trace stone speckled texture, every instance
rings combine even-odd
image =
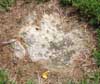
[[[39,22],[39,26],[38,26],[34,23],[37,18],[36,17],[38,16],[34,15],[37,13],[35,11],[35,14],[28,16],[26,22],[28,23],[27,25],[22,27],[19,33],[19,37],[23,39],[24,40],[25,50],[26,50],[28,54],[30,59],[34,62],[41,61],[48,61],[48,65],[47,66],[59,68],[57,67],[66,67],[66,66],[69,62],[71,57],[77,53],[78,51],[78,53],[82,52],[86,52],[88,49],[87,45],[91,45],[87,43],[89,37],[87,31],[86,31],[82,29],[74,28],[74,26],[73,25],[73,29],[68,32],[64,32],[63,29],[63,25],[61,23],[61,19],[59,15],[60,14],[54,13],[49,15],[47,14],[43,14]],[[18,56],[19,53],[19,58],[20,58],[24,57],[21,54],[25,55],[22,47],[23,43],[21,46],[18,42],[18,45],[15,44],[15,51],[13,52],[17,52],[14,54]],[[19,44],[20,51],[20,54],[16,49],[18,49],[17,48]],[[21,55],[22,57],[20,57]],[[44,63],[43,65],[45,65]],[[22,54],[21,53],[22,52]]]

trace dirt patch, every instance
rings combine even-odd
[[[72,78],[73,80],[80,79],[88,72],[89,72],[95,69],[95,65],[94,61],[91,57],[91,54],[92,50],[95,46],[95,41],[93,40],[93,36],[92,31],[89,31],[88,26],[86,23],[77,21],[77,16],[68,17],[69,14],[72,9],[68,8],[68,9],[64,11],[59,7],[58,2],[59,1],[53,0],[44,4],[41,4],[37,5],[34,1],[30,3],[25,3],[27,2],[18,0],[14,6],[9,12],[5,13],[0,13],[0,47],[1,45],[0,52],[0,67],[5,68],[9,70],[11,74],[11,78],[18,81],[18,84],[25,84],[25,82],[29,79],[33,79],[39,83],[36,84],[47,84],[45,83],[52,84],[62,84],[66,83],[67,78]],[[48,71],[49,71],[49,75],[47,80],[44,80],[41,76],[43,72]],[[7,44],[8,45],[3,45],[3,44]],[[14,39],[14,41],[10,40]],[[78,75],[76,74],[79,73]]]

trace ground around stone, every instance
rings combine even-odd
[[[69,79],[78,80],[84,77],[86,74],[95,70],[95,62],[93,58],[91,57],[92,51],[95,47],[95,39],[94,34],[89,25],[86,23],[78,20],[78,16],[74,14],[70,16],[74,9],[74,8],[69,7],[65,9],[61,8],[57,0],[52,0],[46,3],[40,4],[36,4],[36,2],[34,1],[30,3],[27,3],[23,0],[22,1],[18,0],[17,1],[15,5],[11,8],[9,12],[0,12],[0,68],[4,68],[10,72],[10,76],[9,77],[14,80],[17,81],[17,84],[25,84],[26,81],[31,79],[37,82],[37,84],[66,84],[66,80]],[[49,71],[48,74],[49,74],[48,79],[43,79],[42,77],[42,73],[46,72],[44,71]],[[21,33],[26,33],[25,38]],[[19,49],[20,50],[21,48],[22,52],[17,51],[15,51]],[[18,46],[18,45],[23,45],[19,47]],[[64,52],[68,52],[67,51],[69,52],[65,54]],[[46,37],[48,41],[45,39]],[[68,56],[66,59],[66,55]],[[41,58],[43,59],[41,62]],[[46,59],[47,61],[44,60]]]

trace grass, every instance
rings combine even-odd
[[[97,66],[100,67],[100,51],[98,50],[94,50],[93,55],[96,61]]]
[[[94,72],[93,73],[82,80],[76,83],[70,80],[65,84],[99,84],[100,82],[100,72],[98,71]]]
[[[97,65],[100,66],[100,0],[60,0],[60,4],[64,6],[70,5],[77,8],[78,11],[79,9],[79,14],[87,20],[85,21],[89,20],[88,21],[91,25],[95,25],[94,26],[97,30],[96,29],[97,35],[96,39],[97,37],[97,49],[94,49],[93,55],[96,60]]]
[[[38,4],[41,3],[51,1],[49,0],[36,0],[36,1]]]
[[[97,35],[96,34],[97,41],[97,45],[96,49],[94,49],[93,53],[93,57],[94,57],[98,66],[99,69],[100,67],[100,0],[60,0],[60,4],[65,7],[70,5],[71,6],[75,7],[79,11],[79,15],[83,18],[84,18],[86,22],[87,21],[92,25],[93,25],[95,29],[96,27],[96,31]],[[83,80],[80,82],[78,83],[81,84],[99,84],[100,82],[100,71],[99,73],[95,73],[95,74],[92,79],[91,81],[91,78],[86,78],[88,79]],[[71,81],[67,84],[74,84],[76,84]]]
[[[96,30],[97,34],[97,40],[98,48],[100,51],[100,28]]]
[[[70,5],[77,8],[78,9],[81,16],[86,17],[87,17],[90,24],[95,25],[100,25],[100,0],[60,0],[60,4],[65,7],[66,6]],[[100,82],[100,72],[95,72],[93,76],[90,76],[83,80],[79,81],[79,82],[78,84],[99,84]],[[97,32],[97,49],[94,49],[93,55],[96,60],[96,62],[99,68],[100,66],[100,30],[98,27]],[[8,72],[2,69],[0,69],[0,84],[15,84],[17,83],[9,79],[9,75]],[[15,0],[0,0],[0,11],[9,11],[10,6],[11,7]],[[37,83],[32,80],[29,80],[25,83],[28,84],[35,84]],[[46,2],[50,0],[36,0],[38,4],[39,3]],[[70,81],[66,84],[77,84],[73,82],[74,81]]]
[[[16,0],[0,0],[0,11],[9,11],[9,9],[15,1]]]
[[[62,5],[63,7],[68,5],[72,5],[72,1],[71,3],[72,0],[60,0],[61,7]]]
[[[96,62],[99,68],[100,66],[100,29],[97,29],[96,34],[97,32],[97,49],[94,49],[93,55],[96,60]]]
[[[64,6],[70,5],[77,8],[79,11],[79,12],[82,17],[87,17],[85,18],[88,22],[89,20],[89,23],[95,26],[100,24],[100,0],[60,0],[60,4]],[[89,19],[86,19],[87,18]]]
[[[17,84],[16,81],[14,81],[10,79],[9,78],[9,73],[4,69],[0,69],[0,84]],[[38,84],[33,80],[29,80],[25,83],[28,84]]]
[[[7,71],[3,69],[0,69],[0,84],[16,84],[14,81],[9,79],[9,76]]]
[[[95,71],[97,72],[91,73],[93,74],[88,76],[83,80],[82,80],[77,83],[74,82],[70,80],[65,84],[99,84],[100,82],[100,72],[99,71]],[[18,84],[16,82],[10,79],[9,80],[9,75],[7,71],[3,69],[0,69],[0,84]],[[25,83],[28,84],[39,84],[35,81],[33,80],[35,79],[30,79],[32,80],[29,80]]]
[[[32,80],[29,80],[25,83],[28,84],[38,84],[36,82],[31,79]]]

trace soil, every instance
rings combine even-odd
[[[92,56],[91,53],[96,44],[94,37],[94,32],[90,29],[92,29],[87,23],[80,21],[78,21],[78,16],[74,14],[71,16],[70,16],[74,9],[75,8],[69,7],[65,9],[64,9],[59,6],[59,4],[58,0],[52,0],[48,2],[39,4],[37,4],[35,0],[33,1],[31,1],[31,0],[27,2],[27,0],[17,0],[15,4],[10,8],[10,11],[6,12],[0,12],[0,68],[3,68],[9,71],[9,78],[13,79],[13,80],[17,81],[17,84],[25,84],[27,80],[29,80],[31,79],[37,82],[37,84],[66,84],[67,79],[73,79],[74,81],[82,79],[83,77],[87,75],[87,73],[94,71],[96,68],[95,62],[93,58],[90,56]],[[25,57],[22,59],[20,59],[15,56],[14,55],[13,50],[11,46],[12,40],[9,44],[9,41],[12,39],[16,39],[21,42],[23,43],[23,39],[18,36],[21,29],[22,27],[26,25],[26,27],[29,23],[27,20],[26,22],[27,16],[32,15],[35,10],[37,14],[38,15],[36,20],[35,23],[38,27],[40,25],[39,22],[39,21],[44,13],[48,14],[49,15],[55,12],[61,17],[63,17],[62,21],[61,21],[63,25],[63,31],[66,32],[70,32],[73,28],[76,29],[80,29],[87,32],[87,35],[82,35],[87,37],[87,40],[86,38],[88,48],[87,48],[86,52],[79,52],[74,55],[70,58],[69,65],[66,65],[66,67],[57,69],[53,68],[49,69],[50,72],[49,73],[48,79],[43,79],[41,76],[43,72],[48,71],[48,68],[45,67],[45,62],[43,61],[34,62],[29,58],[28,54],[25,54]]]

